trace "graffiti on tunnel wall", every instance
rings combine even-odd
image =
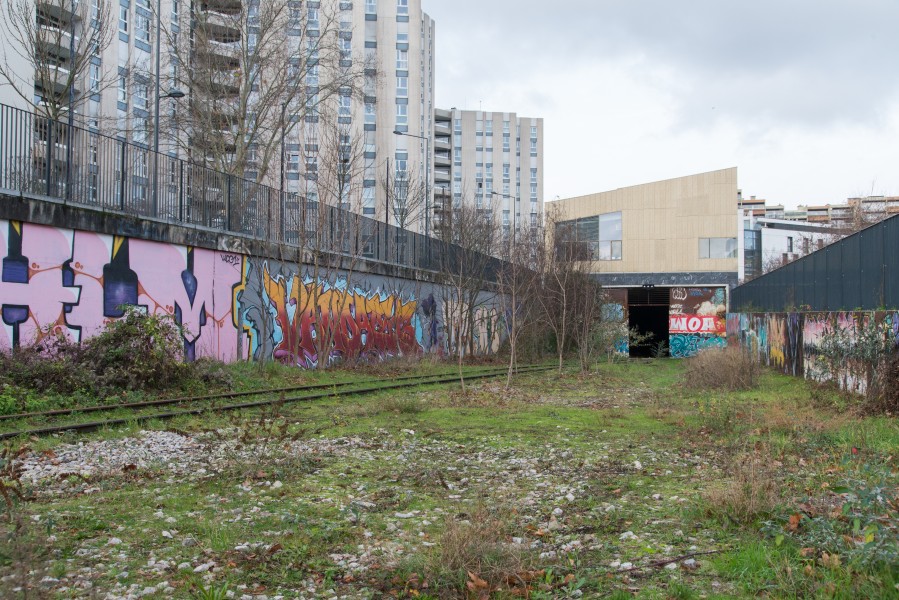
[[[861,327],[874,324],[891,339],[894,347],[899,347],[899,312],[869,311],[851,312],[779,313],[746,314],[738,313],[728,314],[726,326],[728,343],[742,346],[761,364],[775,368],[787,374],[820,381],[835,379],[845,389],[863,392],[865,385],[863,378],[858,376],[858,370],[846,359],[833,361],[827,365],[821,350],[826,338],[836,331],[843,332],[853,345]]]
[[[122,316],[124,305],[137,305],[154,314],[170,315],[181,326],[187,359],[206,357],[229,361],[245,358],[272,359],[304,367],[316,366],[320,349],[327,352],[327,360],[376,359],[411,353],[452,351],[458,342],[480,353],[498,350],[504,325],[491,297],[484,293],[475,312],[474,332],[459,326],[447,309],[447,289],[404,279],[334,272],[314,279],[305,266],[237,254],[17,222],[0,220],[0,350],[33,344],[52,332],[78,342],[98,333],[109,322]]]
[[[216,252],[80,231],[76,231],[0,220],[0,257],[3,263],[0,278],[0,349],[35,343],[51,332],[80,341],[100,331],[107,322],[122,316],[123,305],[138,305],[151,313],[171,315],[182,327],[187,357],[210,356],[225,359],[236,354],[236,337],[230,334],[233,287],[240,279],[239,266],[219,259],[228,255]]]
[[[675,287],[670,290],[669,327],[669,340],[670,356],[677,358],[690,357],[707,348],[722,347],[726,345],[726,288],[695,288]]]

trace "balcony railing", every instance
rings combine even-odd
[[[310,201],[298,194],[287,192],[215,170],[89,129],[68,125],[31,112],[0,104],[0,193],[131,215],[142,218],[222,231],[289,246],[435,271],[452,264],[477,263],[459,247],[338,208]],[[493,279],[501,262],[490,258],[487,277]]]

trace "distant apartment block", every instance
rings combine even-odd
[[[435,125],[434,182],[438,224],[442,215],[465,202],[474,204],[478,209],[491,210],[505,233],[539,225],[542,218],[544,198],[543,135],[543,118],[520,117],[514,112],[495,112],[453,109],[435,110]]]

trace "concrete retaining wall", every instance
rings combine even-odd
[[[320,257],[318,270],[297,251],[207,230],[182,227],[33,200],[0,197],[0,350],[30,344],[55,331],[78,342],[100,331],[106,322],[122,315],[122,305],[138,305],[153,313],[171,315],[182,326],[187,357],[210,357],[225,361],[270,358],[308,368],[324,358],[316,354],[316,322],[333,328],[334,343],[326,360],[377,359],[402,354],[452,351],[457,342],[469,343],[459,335],[457,303],[448,289],[435,283],[436,273],[336,256]],[[483,292],[476,314],[474,345],[481,353],[497,350],[504,324],[492,293]]]

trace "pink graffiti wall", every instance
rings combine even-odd
[[[95,334],[110,320],[121,317],[123,304],[136,304],[155,314],[170,314],[182,326],[186,351],[189,357],[211,357],[228,361],[238,358],[236,320],[233,315],[234,289],[241,280],[243,258],[238,255],[176,245],[0,220],[0,350],[33,343],[52,330],[78,341]]]

